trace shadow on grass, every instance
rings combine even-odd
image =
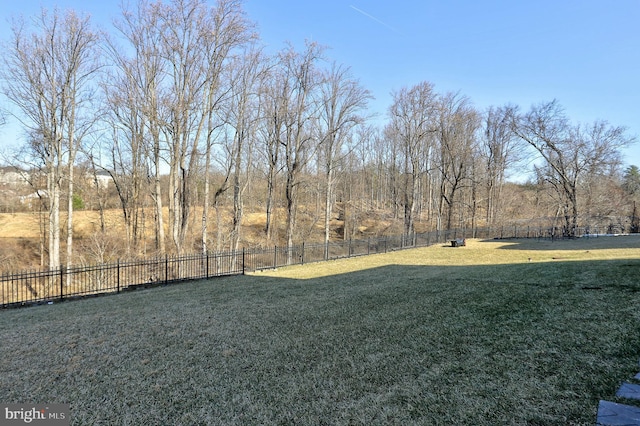
[[[4,338],[0,351],[0,392],[6,402],[43,401],[71,404],[72,424],[122,423],[137,424],[463,424],[473,425],[518,424],[594,424],[598,399],[612,399],[619,383],[635,373],[640,346],[639,302],[640,268],[629,270],[623,261],[573,262],[472,266],[419,266],[391,265],[306,280],[267,277],[260,274],[189,283],[73,303],[2,312],[0,323]]]
[[[532,238],[492,239],[481,240],[481,242],[507,242],[499,249],[510,250],[578,250],[601,249],[619,249],[640,248],[640,234],[633,234],[631,235],[609,236],[583,237],[572,239],[556,239],[556,240]]]

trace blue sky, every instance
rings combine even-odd
[[[630,135],[640,135],[640,0],[539,0],[534,2],[515,0],[427,0],[423,1],[339,0],[308,1],[298,0],[245,0],[244,6],[249,18],[257,23],[259,32],[268,50],[275,52],[287,41],[302,47],[306,38],[327,46],[328,58],[351,67],[353,75],[377,98],[371,104],[371,112],[378,112],[382,120],[391,101],[390,92],[425,81],[432,82],[438,92],[458,92],[469,97],[478,108],[513,103],[526,110],[533,104],[557,99],[574,122],[588,123],[600,119],[628,127]],[[119,13],[119,0],[88,2],[81,0],[0,0],[0,15],[5,20],[15,14],[31,15],[43,6],[89,12],[98,24],[107,28],[112,18]],[[640,166],[640,142],[624,152],[626,163]],[[9,36],[5,25],[1,25],[0,36],[4,41]],[[0,131],[0,137],[6,136],[7,129]]]

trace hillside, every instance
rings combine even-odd
[[[106,233],[101,232],[101,219],[98,211],[82,210],[74,212],[74,250],[77,263],[97,263],[126,257],[126,233],[121,209],[108,209],[104,214]],[[14,212],[16,213],[0,213],[0,273],[40,267],[41,239],[47,218],[46,213]],[[284,244],[284,227],[285,213],[283,209],[278,209],[274,215],[277,238],[267,241],[264,232],[266,217],[265,212],[251,211],[244,214],[241,231],[241,247],[261,247]],[[353,238],[366,238],[370,236],[393,235],[402,233],[402,225],[400,220],[395,220],[385,211],[371,211],[366,218],[359,219],[357,227],[349,232]],[[231,222],[231,209],[220,209],[219,215],[213,213],[208,225],[211,250],[227,250],[229,236],[228,227]],[[305,208],[298,212],[299,231],[297,241],[318,242],[323,240],[323,218]],[[332,240],[343,239],[345,222],[339,209],[330,223]],[[147,250],[138,256],[153,255],[154,237],[151,219],[148,219],[143,229],[147,238],[140,245]],[[201,230],[199,222],[202,210],[196,210],[192,216],[191,233],[194,240],[199,238]],[[65,253],[66,233],[66,214],[61,214],[63,254]],[[165,208],[165,230],[169,243],[168,212]],[[419,222],[416,226],[419,232],[426,230],[427,225]],[[191,251],[196,251],[200,249],[195,243]]]

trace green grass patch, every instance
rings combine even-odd
[[[222,278],[73,302],[0,312],[0,403],[70,403],[72,424],[190,425],[223,424],[393,424],[494,425],[498,424],[557,425],[595,423],[598,399],[614,400],[617,387],[640,370],[640,238],[620,237],[550,243],[534,241],[468,241],[467,247],[455,248],[440,246],[265,271],[248,276]]]

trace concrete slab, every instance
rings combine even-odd
[[[640,425],[640,407],[632,406],[601,400],[599,404],[596,422],[596,426],[636,426]]]
[[[617,392],[615,396],[629,399],[640,400],[640,385],[637,384],[627,383],[626,382],[621,385]]]

